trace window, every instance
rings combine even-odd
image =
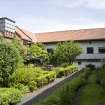
[[[78,65],[81,65],[81,63],[82,62],[78,61]]]
[[[98,50],[99,53],[101,54],[105,54],[105,47],[100,47]]]
[[[93,54],[93,47],[88,47],[87,50],[87,54]]]
[[[47,51],[49,53],[53,53],[53,49],[52,48],[48,48]]]

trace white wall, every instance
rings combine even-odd
[[[79,70],[85,68],[87,64],[88,65],[91,64],[95,66],[97,68],[101,67],[104,63],[102,62],[91,62],[85,61],[81,61],[81,64],[79,66],[78,62],[74,62],[75,66],[76,64]]]

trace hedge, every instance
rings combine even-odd
[[[74,65],[70,65],[70,66],[59,68],[58,69],[57,71],[56,69],[57,73],[57,77],[67,76],[68,75],[78,70],[76,66]]]
[[[40,87],[54,81],[56,78],[56,72],[54,71],[50,71],[48,72],[43,72],[43,74],[38,77],[37,80],[38,87]]]
[[[22,96],[21,91],[17,90],[19,89],[11,88],[0,88],[0,105],[15,105],[19,102],[21,101]]]
[[[17,70],[16,71],[11,77],[11,86],[14,86],[19,88],[19,90],[22,85],[25,86],[27,86],[28,87],[30,91],[36,90],[38,87],[42,87],[42,86],[47,84],[55,80],[56,76],[56,72],[54,71],[44,71],[40,68],[21,68]]]

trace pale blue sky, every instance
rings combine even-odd
[[[21,27],[30,31],[35,32],[55,31],[63,30],[67,30],[84,28],[101,27],[105,27],[105,0],[0,0],[0,17],[8,17],[16,21],[16,24]]]

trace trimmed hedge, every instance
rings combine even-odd
[[[78,70],[76,66],[75,65],[71,65],[69,66],[68,66],[64,68],[65,67],[59,68],[57,68],[59,69],[55,71],[57,71],[57,77],[67,76],[68,75]]]
[[[21,91],[17,90],[19,89],[11,88],[0,88],[0,105],[15,105],[19,102],[21,101],[22,96]]]
[[[20,86],[24,85],[22,86],[27,86],[28,87],[30,91],[34,91],[35,90],[39,87],[41,87],[55,80],[56,76],[56,72],[54,71],[44,71],[40,68],[21,68],[17,70],[16,71],[12,76],[11,79],[11,86],[14,86],[19,88],[20,90],[20,87],[23,88]]]
[[[37,80],[38,87],[40,87],[54,81],[56,78],[56,72],[54,71],[44,71],[46,72],[42,72],[44,73],[38,77]]]

